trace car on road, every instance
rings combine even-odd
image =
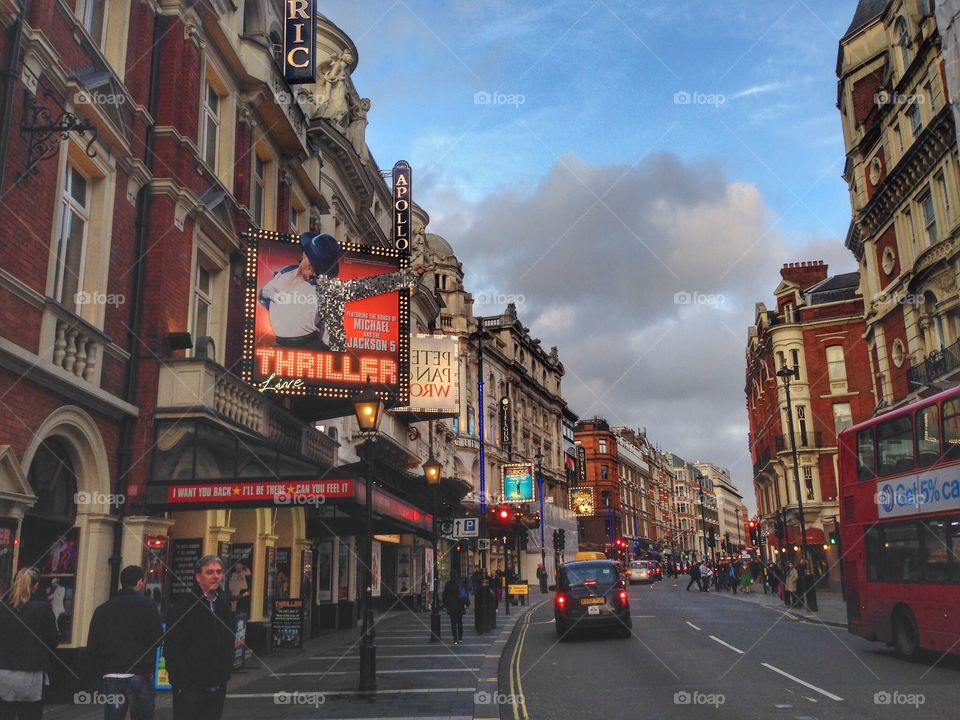
[[[655,573],[649,561],[634,561],[630,564],[629,575],[628,577],[630,584],[641,583],[653,583],[655,577]]]
[[[561,566],[557,584],[549,588],[555,592],[554,611],[557,635],[563,640],[574,630],[584,630],[606,627],[616,629],[621,637],[630,637],[632,626],[630,611],[629,594],[615,562],[607,560],[570,562]]]

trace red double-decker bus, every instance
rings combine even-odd
[[[841,505],[841,537],[849,632],[894,646],[903,657],[912,658],[922,650],[960,653],[960,388],[954,388],[843,430],[838,437]]]

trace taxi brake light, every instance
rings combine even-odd
[[[621,589],[618,593],[618,597],[620,602],[623,607],[628,607],[628,595],[625,590]]]
[[[593,587],[597,586],[598,582],[597,580],[587,580],[582,583],[586,586]]]
[[[565,610],[567,601],[567,596],[561,593],[556,595],[555,602],[557,608],[561,611]]]

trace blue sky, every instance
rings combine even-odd
[[[516,297],[521,319],[547,348],[556,344],[567,371],[563,393],[575,413],[647,430],[654,441],[688,459],[714,462],[729,469],[750,507],[754,507],[744,394],[744,347],[757,302],[770,304],[783,262],[826,259],[833,273],[856,269],[842,242],[850,220],[835,72],[838,44],[855,11],[855,0],[786,0],[534,2],[429,2],[380,0],[320,8],[354,39],[360,56],[353,83],[372,103],[366,141],[384,169],[403,158],[414,166],[414,197],[431,215],[429,230],[445,236],[464,265],[466,288],[478,297]],[[477,302],[476,314],[499,314],[503,307]]]
[[[842,237],[849,222],[849,204],[842,179],[843,157],[834,70],[839,39],[848,26],[856,5],[852,0],[750,0],[646,2],[443,3],[383,1],[326,10],[357,42],[361,60],[353,81],[374,102],[368,139],[378,161],[385,166],[402,157],[411,161],[426,188],[456,188],[467,200],[475,200],[506,185],[536,184],[558,157],[570,152],[591,163],[631,163],[650,151],[669,150],[688,160],[719,158],[730,177],[756,183],[788,232],[800,242],[811,236]],[[475,91],[523,95],[522,105],[474,105]],[[673,96],[682,91],[718,96],[722,104],[676,105]]]

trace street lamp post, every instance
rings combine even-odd
[[[431,611],[431,642],[439,642],[441,638],[441,618],[438,600],[438,560],[437,509],[438,503],[437,499],[441,474],[442,465],[432,454],[432,442],[428,459],[422,466],[426,480],[431,487],[433,498],[433,531],[432,536],[433,558],[433,581]],[[432,422],[431,424],[431,436],[432,434]]]
[[[794,428],[790,387],[790,380],[794,375],[794,371],[785,365],[776,374],[783,379],[787,403],[788,417],[788,427],[790,435],[791,447],[794,472],[795,489],[797,496],[798,508],[801,536],[801,556],[809,562],[804,514],[800,481],[799,476],[799,465]]]
[[[373,442],[383,415],[384,403],[374,392],[368,380],[367,387],[353,400],[356,417],[360,432],[365,438],[363,445],[364,462],[366,473],[365,513],[366,517],[364,563],[363,620],[360,647],[360,666],[359,691],[370,691],[376,689],[376,650],[372,603],[373,509],[373,483],[369,447]]]
[[[540,516],[540,532],[541,554],[543,572],[546,573],[545,549],[545,524],[544,505],[543,486],[542,463],[544,456],[539,447],[534,457],[537,463],[538,485]]]
[[[707,531],[705,519],[704,502],[704,495],[702,481],[702,475],[698,472],[695,477],[699,490],[699,501],[701,512],[701,528],[703,535],[703,552],[705,561],[709,554],[707,547]]]

